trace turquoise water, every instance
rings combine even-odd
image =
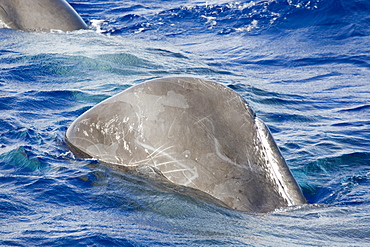
[[[92,29],[67,33],[26,33],[13,30],[0,30],[0,218],[0,245],[21,246],[204,246],[216,245],[243,246],[292,246],[296,245],[329,246],[365,246],[370,244],[370,69],[369,29],[370,5],[366,0],[339,1],[333,0],[217,1],[89,1],[69,1]],[[182,195],[163,192],[148,180],[115,172],[92,160],[76,160],[65,145],[64,133],[73,120],[85,111],[103,100],[131,86],[147,80],[166,76],[193,76],[213,80],[233,88],[248,101],[257,114],[269,127],[287,162],[311,205],[283,209],[267,214],[252,214],[229,210]]]

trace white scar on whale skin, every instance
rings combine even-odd
[[[174,164],[181,167],[180,171],[185,171],[190,172],[192,176],[190,177],[183,172],[184,173],[182,173],[187,180],[187,182],[183,182],[182,185],[187,186],[188,186],[193,183],[193,180],[199,177],[196,167],[192,168],[188,166],[183,163],[181,163],[181,160],[176,159],[170,155],[170,154],[163,151],[160,151],[160,154],[166,157],[171,160]],[[149,150],[154,151],[157,149],[153,147],[144,143],[142,143],[137,140],[137,144],[138,144],[145,148]],[[172,170],[166,171],[166,174],[175,172],[179,171],[179,169],[175,169],[177,170]],[[158,164],[154,164],[154,167],[157,168],[165,163],[160,163]],[[165,172],[161,172],[164,174],[165,174]]]
[[[242,169],[246,169],[246,167],[235,162],[223,154],[222,154],[221,150],[221,146],[219,142],[215,136],[212,134],[215,133],[215,129],[213,124],[208,118],[210,115],[207,117],[205,117],[195,122],[197,124],[199,124],[204,125],[204,129],[207,129],[204,123],[201,122],[206,121],[211,125],[212,131],[207,134],[211,135],[214,143],[214,149],[217,156],[222,160],[230,164],[240,168]]]
[[[0,28],[4,28],[8,29],[11,27],[5,23],[5,22],[0,19]]]

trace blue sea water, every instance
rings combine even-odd
[[[91,29],[64,33],[31,33],[2,29],[0,35],[0,246],[295,246],[370,246],[370,2],[366,0],[251,0],[234,2],[226,0],[197,1],[189,0],[139,0],[135,1],[103,0],[75,0],[69,1],[89,25]],[[154,184],[142,178],[113,171],[93,160],[76,159],[66,147],[64,133],[73,120],[88,109],[105,99],[131,86],[147,80],[167,76],[191,76],[214,80],[235,90],[246,99],[258,115],[269,127],[289,166],[310,204],[303,206],[282,209],[266,214],[253,214],[225,209],[184,195],[161,191]]]

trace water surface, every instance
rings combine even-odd
[[[206,1],[161,1],[75,0],[70,2],[92,29],[66,33],[28,33],[12,30],[0,30],[0,217],[0,244],[11,246],[207,246],[213,245],[250,246],[314,245],[363,246],[370,244],[370,86],[369,27],[370,5],[366,0],[322,0]],[[76,160],[65,145],[64,133],[73,120],[88,109],[105,99],[131,86],[147,80],[168,76],[192,76],[212,80],[231,87],[246,99],[258,115],[268,125],[290,168],[311,205],[283,209],[267,214],[253,214],[229,210],[182,195],[162,191],[149,181],[134,176],[115,172],[92,160]]]

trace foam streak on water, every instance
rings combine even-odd
[[[72,4],[92,29],[67,33],[26,33],[12,30],[0,29],[0,218],[0,245],[17,246],[164,246],[206,246],[210,245],[251,246],[311,245],[364,246],[370,244],[369,194],[370,178],[370,69],[368,16],[370,12],[370,4],[364,0],[261,0],[236,2],[224,0],[201,1],[189,0],[162,1],[72,0]],[[166,76],[193,76],[216,81],[234,89],[246,99],[259,117],[268,125],[288,164],[311,205],[281,209],[268,214],[256,215],[229,210],[182,195],[165,191],[149,181],[134,176],[115,172],[92,160],[76,160],[64,143],[64,133],[73,120],[92,106],[123,90],[146,80]]]

